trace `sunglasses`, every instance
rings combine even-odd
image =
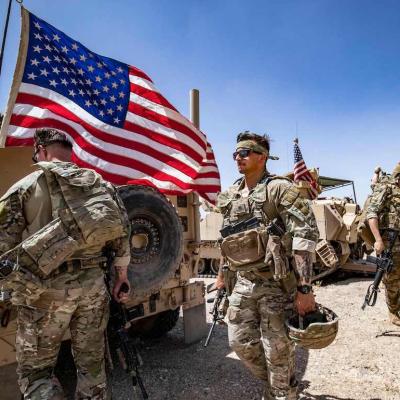
[[[242,150],[235,151],[232,155],[234,160],[236,160],[237,156],[239,155],[240,158],[246,158],[253,152],[258,154],[262,154],[251,149],[240,149]]]

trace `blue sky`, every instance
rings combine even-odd
[[[237,132],[247,129],[272,136],[272,153],[281,159],[269,162],[269,170],[283,174],[293,168],[293,141],[297,131],[304,158],[308,166],[320,167],[320,174],[354,180],[359,202],[363,202],[369,191],[369,181],[375,166],[380,165],[389,172],[400,159],[400,2],[387,0],[379,1],[365,0],[305,1],[167,0],[60,1],[48,0],[25,0],[24,5],[31,11],[96,52],[139,67],[150,75],[161,92],[187,117],[189,112],[189,89],[198,88],[201,93],[201,125],[213,146],[220,169],[223,187],[228,186],[238,175],[231,157]],[[20,26],[19,7],[14,2],[0,85],[0,110],[4,110],[16,61]],[[3,0],[0,11],[3,22],[5,18],[6,5]],[[337,194],[351,194],[339,190]]]

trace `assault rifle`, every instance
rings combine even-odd
[[[253,229],[259,227],[260,225],[260,220],[256,217],[252,217],[245,220],[229,225],[226,226],[220,230],[220,233],[222,237],[223,238],[227,237],[233,234],[241,232],[249,229]]]
[[[386,229],[387,234],[389,241],[389,248],[383,251],[381,255],[377,257],[371,256],[367,256],[367,261],[376,264],[377,268],[376,274],[373,282],[368,288],[367,292],[365,296],[364,302],[361,308],[364,310],[366,306],[375,306],[380,283],[385,273],[389,273],[393,267],[392,252],[395,242],[399,235],[399,231],[392,229]]]
[[[143,361],[138,351],[134,340],[129,333],[130,323],[130,318],[128,317],[128,313],[124,305],[115,301],[112,296],[110,290],[110,274],[112,262],[114,256],[113,252],[106,252],[107,264],[106,279],[108,290],[111,296],[110,307],[110,318],[108,328],[108,334],[112,347],[116,354],[120,365],[132,379],[132,384],[135,391],[139,385],[143,400],[149,398],[140,375],[139,367],[143,365]],[[121,287],[120,292],[128,292],[128,286],[124,283]],[[112,358],[109,365],[113,366]]]
[[[221,303],[226,296],[226,291],[225,287],[221,289],[217,289],[217,293],[215,298],[207,300],[208,304],[209,303],[213,302],[213,306],[210,312],[213,317],[213,322],[203,347],[207,347],[209,343],[215,327],[218,322],[224,319],[223,311],[221,309]],[[212,284],[207,287],[207,293],[209,293],[216,290],[215,285],[216,284]]]

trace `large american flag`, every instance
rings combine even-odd
[[[318,185],[314,178],[311,175],[304,161],[302,154],[298,145],[297,140],[295,140],[294,143],[294,182],[297,183],[303,181],[309,182],[310,186],[309,191],[311,198],[313,199],[317,198],[319,192],[318,189]]]
[[[22,30],[19,56],[9,101],[0,136],[6,146],[29,146],[33,144],[33,135],[36,128],[51,127],[65,132],[73,143],[73,159],[78,165],[96,170],[106,179],[116,184],[134,183],[152,185],[167,194],[183,194],[195,191],[210,202],[214,202],[220,189],[220,176],[211,147],[205,135],[175,109],[156,88],[150,78],[142,71],[137,68],[95,53],[54,27],[22,8]]]

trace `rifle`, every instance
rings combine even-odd
[[[233,234],[241,232],[250,229],[256,228],[260,226],[260,220],[256,217],[252,217],[245,220],[236,223],[231,225],[228,225],[221,229],[220,233],[223,239],[224,238]]]
[[[221,289],[217,289],[217,293],[215,298],[207,300],[208,304],[209,303],[213,302],[213,306],[210,312],[213,317],[213,322],[208,334],[207,338],[204,344],[204,347],[207,347],[209,343],[215,327],[218,321],[224,320],[224,315],[220,307],[222,300],[227,296],[225,287]],[[207,287],[207,293],[209,293],[216,290],[215,286],[216,285],[212,284]]]
[[[139,367],[143,365],[143,361],[138,351],[134,340],[129,333],[129,329],[131,326],[130,319],[126,307],[122,304],[114,300],[111,295],[110,306],[110,318],[108,328],[108,333],[111,339],[110,342],[112,343],[120,365],[132,379],[132,385],[135,393],[138,385],[143,399],[147,399],[149,398],[140,375]],[[114,257],[114,253],[110,252],[106,252],[107,261],[106,282],[109,293],[110,293],[110,273],[112,261]],[[120,287],[120,292],[128,292],[128,286],[124,284]],[[110,366],[113,367],[112,359],[111,361]]]
[[[390,273],[393,267],[392,252],[396,239],[398,238],[399,232],[398,230],[390,229],[386,229],[387,234],[389,239],[389,248],[383,251],[381,255],[377,257],[371,256],[367,256],[367,261],[376,264],[377,268],[376,274],[373,282],[368,288],[367,292],[365,296],[364,302],[361,308],[364,310],[367,304],[369,306],[375,306],[380,283],[385,273]]]

